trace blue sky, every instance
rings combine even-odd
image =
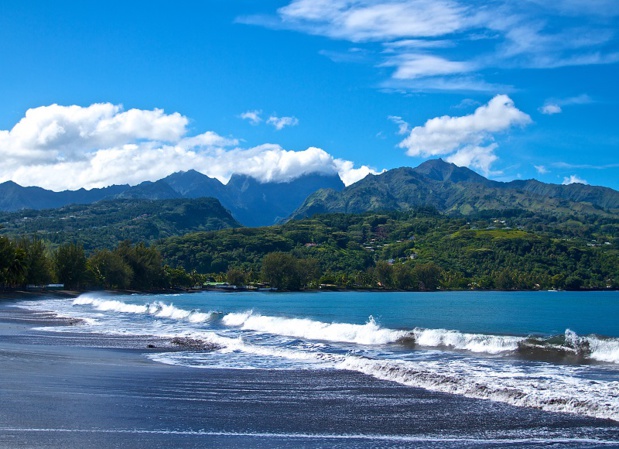
[[[225,181],[236,171],[265,180],[286,181],[307,172],[339,173],[347,185],[371,172],[403,166],[415,166],[427,159],[441,157],[500,181],[534,178],[551,183],[583,182],[619,189],[619,122],[617,118],[619,66],[619,4],[616,0],[510,1],[440,0],[300,0],[108,1],[17,1],[0,3],[0,179],[59,190],[156,180],[173,172],[192,168]]]

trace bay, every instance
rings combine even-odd
[[[242,292],[228,293],[207,291],[193,294],[156,295],[116,295],[94,292],[72,299],[50,299],[20,302],[18,306],[37,311],[52,311],[59,316],[82,320],[79,326],[47,327],[44,331],[159,338],[164,346],[176,341],[180,346],[171,351],[145,352],[145,356],[158,363],[193,368],[235,370],[348,370],[411,387],[477,399],[488,399],[516,406],[619,421],[619,292],[447,292],[425,293],[389,292],[315,292],[293,293]]]

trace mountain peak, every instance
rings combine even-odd
[[[178,171],[160,180],[166,183],[174,190],[183,196],[188,198],[211,197],[218,197],[224,186],[218,179],[210,177],[198,171],[192,169],[187,171]]]
[[[21,187],[21,186],[13,181],[10,180],[2,183],[0,183],[0,187],[13,188],[17,187]]]
[[[426,176],[431,179],[439,181],[450,181],[455,183],[464,182],[473,182],[485,184],[491,183],[491,181],[466,167],[461,167],[438,158],[438,159],[429,160],[424,162],[417,167],[413,169],[416,173]]]

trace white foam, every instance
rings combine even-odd
[[[144,304],[132,304],[117,300],[111,299],[102,299],[91,296],[81,296],[73,301],[73,305],[90,305],[96,310],[104,312],[114,312],[132,314],[146,314],[161,318],[165,318],[173,320],[186,320],[195,323],[203,323],[211,320],[215,312],[203,312],[195,310],[191,311],[176,307],[172,304],[167,304],[160,301]]]
[[[590,347],[591,352],[590,356],[592,359],[604,362],[619,363],[619,339],[601,339],[594,336],[586,337]]]
[[[143,314],[148,312],[148,305],[129,304],[116,300],[108,300],[96,299],[88,297],[79,297],[73,301],[73,305],[90,305],[94,308],[100,311],[110,311],[124,313]]]
[[[473,352],[495,354],[508,351],[515,351],[518,347],[518,343],[524,339],[519,337],[489,335],[465,333],[453,330],[437,329],[415,329],[413,332],[416,344],[425,347],[446,347],[461,350],[465,350]]]
[[[578,368],[565,366],[541,365],[536,368],[529,367],[525,370],[512,364],[499,365],[490,361],[458,360],[423,361],[379,360],[368,359],[349,355],[338,367],[368,374],[380,379],[393,381],[406,385],[435,391],[503,402],[517,406],[531,407],[554,412],[564,412],[619,421],[619,381],[583,381],[578,379]]]
[[[439,351],[414,351],[403,354],[401,349],[356,347],[349,344],[380,345],[392,343],[412,335],[418,345],[427,348],[450,348],[478,353],[494,354],[515,350],[524,337],[475,334],[443,329],[415,329],[411,332],[382,328],[371,317],[366,324],[328,323],[308,319],[264,316],[251,311],[226,314],[222,319],[223,329],[197,325],[213,319],[214,313],[183,309],[167,303],[133,304],[114,298],[91,295],[78,298],[74,301],[58,300],[42,303],[31,303],[26,307],[54,310],[66,316],[98,319],[100,332],[194,338],[218,345],[221,349],[213,351],[185,351],[169,354],[150,354],[151,358],[166,363],[193,366],[282,369],[293,368],[336,368],[353,370],[379,378],[429,390],[505,402],[514,405],[619,420],[619,383],[614,368],[605,367],[612,376],[590,375],[592,366],[556,365],[548,363],[521,363],[502,357],[477,357],[470,354],[456,354]],[[581,337],[567,329],[565,336],[565,347],[588,344],[592,359],[619,364],[619,339],[609,339],[593,336]],[[135,320],[135,314],[165,319]],[[345,351],[354,351],[373,357],[365,358]],[[299,338],[305,341],[295,342],[285,337]],[[314,344],[319,341],[330,342],[326,344]]]
[[[388,329],[380,327],[371,316],[364,325],[343,323],[328,323],[299,318],[288,318],[265,316],[251,312],[230,313],[224,316],[222,321],[226,326],[237,327],[243,330],[250,330],[305,339],[352,343],[366,345],[376,345],[392,343],[408,335],[408,332]]]

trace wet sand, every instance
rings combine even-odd
[[[159,364],[145,357],[148,352],[174,349],[161,340],[87,335],[67,332],[53,333],[32,329],[48,325],[80,325],[74,322],[58,320],[52,315],[37,314],[12,307],[10,301],[0,304],[0,448],[112,448],[289,447],[619,447],[619,423],[515,407],[502,404],[431,392],[382,381],[354,372],[326,370],[288,371],[201,369]]]

